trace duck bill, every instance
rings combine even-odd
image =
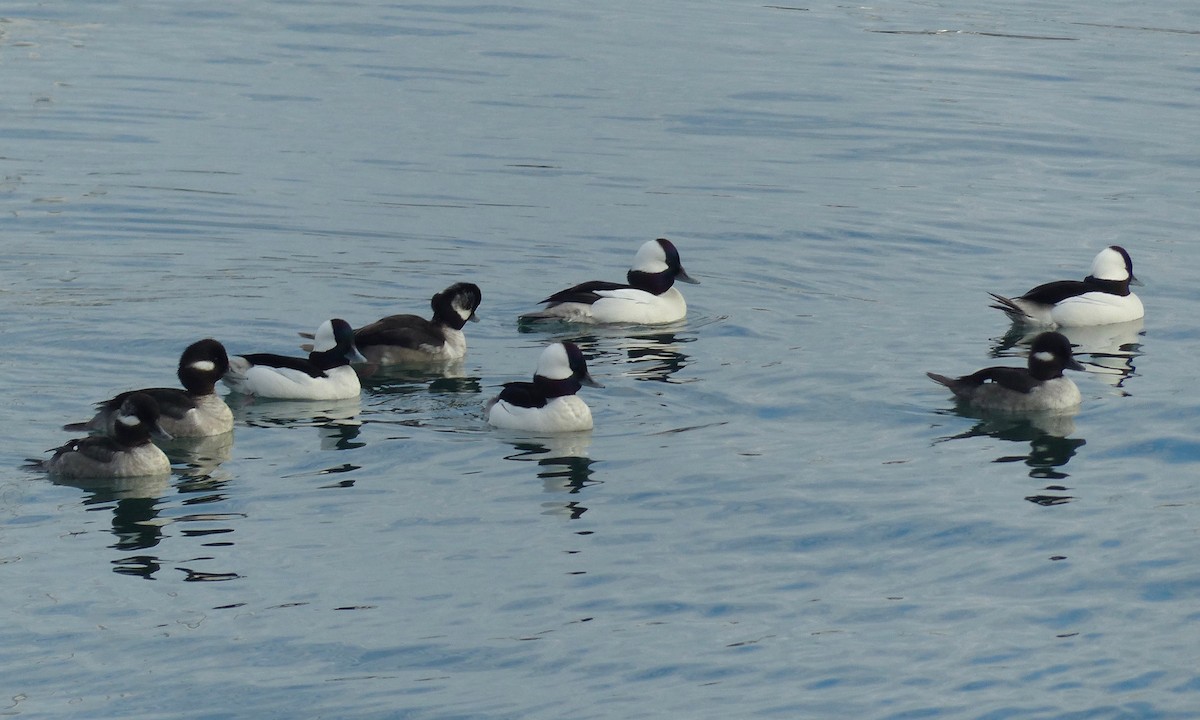
[[[1144,286],[1144,283],[1135,276],[1131,275],[1129,281],[1130,285],[1139,286]]]
[[[596,381],[586,372],[582,377],[579,378],[579,382],[583,385],[598,388],[604,388],[604,385]]]
[[[681,266],[675,277],[676,280],[690,284],[700,284],[700,281],[697,280],[688,275],[686,271]]]
[[[363,356],[356,346],[351,346],[351,347],[346,356],[348,361],[351,363],[367,363],[370,361],[364,356]]]
[[[1079,362],[1072,357],[1065,362],[1063,366],[1067,369],[1070,369],[1078,371],[1086,371],[1086,368]]]
[[[477,323],[481,321],[480,320],[476,313],[472,312],[470,316],[468,317],[468,321]]]
[[[155,422],[150,430],[151,437],[163,441],[169,441],[174,440],[174,436],[168,432],[157,422]]]

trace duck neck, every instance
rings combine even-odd
[[[582,386],[578,380],[573,376],[562,379],[551,379],[539,375],[535,375],[533,380],[534,384],[543,395],[547,398],[561,397],[576,394]]]
[[[627,274],[627,281],[630,286],[656,295],[660,295],[666,292],[673,286],[674,274],[670,269],[655,273],[633,270],[629,270]]]
[[[1094,287],[1098,290],[1107,293],[1120,296],[1128,296],[1130,292],[1128,280],[1109,280],[1099,279],[1089,275],[1085,280],[1087,284]]]
[[[346,351],[337,347],[326,351],[315,351],[309,354],[309,360],[317,367],[323,371],[350,364]]]

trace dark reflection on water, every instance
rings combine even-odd
[[[233,444],[233,433],[203,438],[177,438],[161,445],[176,468],[179,482],[172,488],[172,474],[134,478],[54,480],[55,484],[79,488],[87,493],[81,502],[92,512],[112,510],[111,532],[117,538],[109,547],[122,553],[133,553],[111,561],[114,573],[150,579],[163,567],[163,561],[156,555],[143,552],[158,546],[168,535],[163,530],[168,526],[183,523],[204,522],[208,527],[180,530],[177,535],[188,538],[220,537],[235,532],[228,522],[246,517],[239,513],[190,513],[177,516],[163,515],[164,509],[170,508],[167,498],[175,494],[185,496],[180,506],[195,506],[221,502],[226,498],[220,491],[229,481],[220,470],[220,465],[230,458]],[[227,541],[206,541],[201,545],[211,547],[233,545]]]
[[[1058,328],[1057,331],[1065,335],[1072,344],[1075,358],[1087,368],[1088,372],[1103,379],[1126,394],[1125,387],[1126,381],[1137,376],[1135,361],[1143,352],[1141,341],[1145,333],[1143,319],[1128,322],[1089,327],[1067,328]],[[1032,340],[1045,329],[1032,329],[1014,323],[1005,334],[993,342],[990,352],[991,357],[1026,357]]]
[[[116,539],[110,547],[121,552],[141,551],[157,546],[163,537],[162,526],[166,523],[159,519],[163,497],[170,492],[170,474],[135,478],[80,480],[54,479],[55,484],[79,488],[87,493],[82,502],[92,512],[112,511],[111,531]],[[161,567],[156,558],[137,555],[112,561],[115,573],[149,578]]]
[[[112,480],[55,480],[56,484],[76,487],[89,493],[81,502],[92,512],[112,511],[111,531],[117,540],[109,547],[125,552],[150,548],[158,544],[162,536],[161,524],[157,522],[161,507],[161,499],[170,490],[170,475]]]
[[[431,366],[408,366],[400,365],[383,367],[372,365],[356,366],[363,386],[363,392],[372,395],[431,393],[469,394],[481,392],[480,378],[463,375],[463,363],[457,362],[452,364]]]
[[[691,382],[673,377],[690,363],[689,355],[682,352],[680,346],[697,341],[697,337],[684,335],[674,330],[600,326],[590,327],[584,332],[577,326],[566,324],[542,324],[541,326],[519,325],[520,332],[529,333],[542,329],[556,329],[547,342],[568,340],[579,345],[589,363],[594,360],[628,366],[624,374],[637,380],[670,383]]]
[[[1001,456],[994,459],[995,463],[1023,463],[1030,468],[1029,477],[1044,481],[1049,480],[1062,481],[1070,476],[1063,469],[1087,441],[1083,439],[1068,437],[1075,429],[1073,414],[1051,415],[986,415],[960,407],[955,414],[976,419],[977,423],[967,431],[955,435],[939,438],[937,442],[983,437],[990,437],[1014,443],[1029,443],[1028,453]],[[1063,495],[1037,495],[1025,498],[1041,505],[1061,504],[1073,498]],[[1057,484],[1046,487],[1047,492],[1061,493],[1067,489]]]
[[[232,394],[227,399],[236,421],[252,427],[317,428],[321,450],[347,450],[362,447],[365,443],[358,440],[363,422],[358,418],[361,408],[360,398],[342,400],[324,401],[265,400],[258,398]]]
[[[536,463],[538,469],[536,475],[543,483],[544,491],[548,493],[565,493],[576,496],[586,487],[603,482],[592,478],[594,471],[591,467],[597,462],[587,455],[591,442],[591,433],[572,433],[561,437],[530,439],[511,442],[516,452],[505,456],[506,460]],[[566,503],[557,502],[544,504],[548,514],[566,513],[569,519],[577,519],[587,512],[588,508],[573,500]]]

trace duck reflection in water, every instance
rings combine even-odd
[[[587,335],[565,334],[551,336],[553,340],[574,342],[597,362],[619,362],[629,366],[622,373],[636,380],[669,383],[691,382],[689,380],[679,380],[673,376],[690,363],[690,356],[680,351],[680,346],[693,342],[698,338],[663,330],[630,332],[630,328],[607,327],[589,328]],[[521,332],[529,332],[524,327]]]
[[[219,435],[191,438],[175,438],[157,443],[175,467],[181,464],[186,465],[188,477],[211,476],[219,466],[231,458],[235,434],[231,431]]]
[[[1142,339],[1145,335],[1143,318],[1127,322],[1079,327],[1061,327],[1056,330],[1067,337],[1073,347],[1074,357],[1093,375],[1102,379],[1126,395],[1125,384],[1130,378],[1137,377],[1135,361],[1142,353]],[[1005,357],[1024,356],[1033,340],[1041,332],[1015,323],[1005,335],[994,342],[990,352],[992,357]]]
[[[1028,501],[1043,505],[1055,505],[1069,502],[1072,498],[1062,493],[1069,489],[1061,484],[1069,475],[1063,469],[1087,440],[1069,437],[1075,431],[1074,414],[1039,414],[1021,415],[987,414],[972,412],[959,408],[956,414],[978,420],[977,424],[965,432],[940,438],[936,442],[986,437],[1017,443],[1029,443],[1029,451],[1025,454],[1008,454],[997,457],[995,463],[1023,463],[1029,467],[1029,477],[1045,482],[1052,482],[1040,494],[1025,497]]]
[[[591,440],[590,434],[574,433],[570,435],[540,438],[512,443],[516,451],[504,459],[522,462],[535,462],[538,468],[537,477],[542,480],[545,492],[577,495],[586,487],[596,484],[601,481],[592,479],[594,461],[587,455]],[[565,502],[549,502],[543,504],[546,514],[565,514],[574,521],[588,510],[577,501]]]
[[[361,409],[361,397],[338,400],[312,401],[288,400],[270,400],[258,403],[255,397],[230,395],[228,400],[236,421],[251,427],[287,427],[291,428],[312,427],[318,429],[321,450],[339,450],[352,449],[363,446],[357,439],[361,432],[362,421],[358,419]]]
[[[51,478],[55,484],[77,488],[87,493],[81,502],[91,513],[112,507],[112,532],[117,541],[110,547],[123,552],[143,550],[157,546],[163,537],[162,528],[166,523],[158,519],[163,498],[171,491],[171,474],[126,478],[82,479]]]
[[[363,390],[369,390],[370,396],[389,395],[409,395],[421,393],[439,394],[480,394],[482,390],[479,377],[465,375],[462,362],[457,362],[453,370],[446,368],[431,369],[427,367],[396,365],[381,367],[371,374],[362,377]]]
[[[162,508],[167,505],[167,497],[177,493],[189,496],[184,505],[213,502],[225,499],[215,491],[229,480],[218,476],[220,465],[232,456],[233,432],[219,435],[162,440],[159,445],[175,467],[172,473],[126,478],[50,478],[56,485],[78,488],[86,493],[81,502],[91,512],[112,510],[111,532],[117,538],[110,547],[124,554],[112,562],[114,573],[151,579],[163,566],[158,556],[144,552],[158,546],[164,538],[164,528],[172,523],[199,517],[193,514],[169,518],[161,517]],[[231,532],[227,529],[205,531],[205,534]],[[177,488],[171,485],[175,474],[179,475]],[[180,535],[194,535],[195,531],[187,531]]]

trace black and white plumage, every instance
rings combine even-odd
[[[157,403],[149,394],[134,392],[125,397],[111,417],[111,435],[95,435],[73,440],[54,450],[54,455],[49,459],[31,461],[32,466],[44,470],[57,477],[69,479],[138,477],[170,473],[170,463],[165,454],[150,441],[153,434],[166,439],[170,437],[159,425],[160,414]]]
[[[134,393],[141,393],[154,398],[160,411],[159,424],[168,433],[176,438],[213,436],[229,432],[233,427],[233,416],[228,406],[215,391],[215,385],[229,368],[229,360],[225,349],[220,342],[208,337],[191,344],[181,354],[177,374],[184,389],[170,388],[147,388],[124,392],[110,399],[97,404],[98,412],[87,422],[68,425],[63,429],[112,435],[113,419],[126,399]]]
[[[586,282],[558,292],[540,302],[547,304],[545,309],[521,315],[521,321],[554,320],[568,322],[599,324],[617,323],[654,325],[679,321],[686,317],[687,307],[684,297],[674,285],[676,281],[698,284],[682,267],[678,251],[669,240],[660,237],[641,246],[628,273],[626,284],[603,281]]]
[[[586,403],[576,395],[583,385],[603,387],[589,375],[584,357],[578,346],[570,342],[550,344],[541,354],[532,382],[511,382],[505,384],[500,394],[485,405],[485,414],[490,425],[501,428],[540,433],[551,433],[590,430],[593,426],[592,414]]]
[[[1083,370],[1083,366],[1074,359],[1069,339],[1057,332],[1045,332],[1035,338],[1031,346],[1027,368],[997,366],[983,369],[969,375],[953,378],[927,372],[928,377],[951,390],[957,399],[979,409],[1012,412],[1054,412],[1072,409],[1081,403],[1081,394],[1073,381],[1063,375],[1064,369]]]
[[[230,358],[230,367],[222,379],[225,384],[238,393],[270,399],[296,400],[333,400],[357,397],[361,389],[358,377],[349,363],[366,361],[355,347],[353,329],[344,319],[332,319],[322,324],[315,334],[314,344],[318,349],[303,358],[264,353],[237,355]]]
[[[354,331],[356,346],[369,363],[384,365],[460,360],[465,356],[467,345],[463,329],[467,321],[477,322],[476,311],[482,300],[480,288],[473,283],[456,283],[431,297],[432,318],[427,319],[411,314],[400,314],[387,316]]]
[[[1049,327],[1089,326],[1132,321],[1143,317],[1144,309],[1141,300],[1130,289],[1131,284],[1141,285],[1134,275],[1131,258],[1124,248],[1114,245],[1104,249],[1094,258],[1090,273],[1083,281],[1056,281],[1037,286],[1020,297],[1010,298],[993,293],[988,293],[995,302],[991,307],[1004,311],[1013,322]]]

